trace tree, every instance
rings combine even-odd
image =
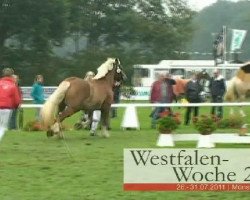
[[[220,0],[216,3],[206,8],[198,13],[194,18],[192,23],[195,28],[193,39],[188,43],[186,50],[189,51],[212,53],[212,45],[214,41],[216,36],[221,30],[223,25],[227,27],[227,51],[229,51],[231,40],[231,29],[237,29],[250,30],[250,17],[249,12],[250,6],[249,2],[245,1],[233,2]],[[249,31],[248,32],[242,47],[240,56],[240,60],[248,60],[249,58],[250,48],[246,45],[250,38]],[[213,59],[212,55],[205,56],[200,54],[196,55],[192,55],[192,59]],[[227,60],[231,60],[228,54],[227,55]]]
[[[66,27],[66,6],[64,0],[45,0],[41,1],[25,0],[20,1],[18,0],[0,0],[0,48],[2,52],[5,52],[6,48],[11,49],[21,49],[24,51],[29,51],[31,56],[37,58],[43,56],[47,56],[51,53],[51,49],[53,45],[60,45],[64,39]]]
[[[69,19],[71,26],[70,30],[72,35],[80,35],[86,37],[88,42],[85,50],[77,58],[83,61],[81,58],[85,55],[88,55],[88,58],[99,60],[107,55],[117,56],[126,61],[124,66],[130,66],[138,62],[159,62],[159,60],[171,58],[173,59],[180,57],[174,51],[183,49],[186,43],[191,37],[193,30],[191,24],[192,17],[194,13],[189,9],[184,1],[164,0],[166,1],[156,0],[139,0],[141,1],[129,0],[125,1],[121,0],[92,0],[88,1],[78,0],[71,0],[71,10],[70,14],[71,18]],[[126,70],[130,73],[132,68]],[[90,62],[88,66],[94,66]]]
[[[193,29],[190,22],[194,13],[187,7],[185,1],[165,0],[83,0],[45,0],[41,1],[27,0],[0,0],[0,64],[6,62],[19,70],[20,75],[27,72],[31,72],[32,74],[39,73],[50,76],[52,72],[58,71],[66,76],[74,74],[81,74],[90,69],[94,69],[108,57],[118,57],[122,60],[127,72],[131,73],[131,65],[138,63],[146,63],[159,62],[159,60],[171,58],[172,59],[179,58],[179,55],[172,53],[176,50],[181,50],[191,37]],[[69,59],[61,58],[57,58],[53,54],[52,48],[62,44],[66,37],[70,37],[74,38],[75,44],[75,54]],[[86,48],[80,48],[80,41],[83,37],[87,42]],[[51,78],[52,82],[57,80]]]

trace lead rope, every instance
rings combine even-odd
[[[70,149],[65,139],[65,136],[63,132],[61,132],[62,137],[64,146],[66,150],[67,154],[69,157],[70,158],[73,160],[74,160],[74,158]],[[61,131],[62,129],[61,123],[60,122],[59,125]]]

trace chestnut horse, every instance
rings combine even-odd
[[[239,69],[234,77],[228,82],[227,86],[227,90],[225,96],[225,100],[231,102],[236,102],[236,101],[240,102],[245,101],[246,97],[250,90],[250,62],[246,62],[248,63],[243,64],[243,66],[239,68]],[[245,117],[246,115],[242,108],[240,108],[239,111],[242,117]],[[234,111],[231,107],[230,114],[234,114]]]
[[[98,72],[96,75],[91,81],[87,81],[83,79],[75,77],[71,77],[64,80],[60,83],[58,87],[54,92],[48,99],[43,106],[41,110],[41,116],[44,127],[47,132],[47,136],[52,136],[57,133],[59,137],[63,137],[60,123],[66,118],[83,109],[86,112],[91,113],[95,110],[101,110],[101,115],[102,135],[105,137],[109,137],[109,132],[108,134],[107,128],[109,124],[109,113],[111,105],[113,101],[113,93],[112,89],[115,81],[121,81],[125,75],[122,69],[119,59],[115,58],[109,58],[98,68]]]
[[[192,79],[185,79],[177,78],[173,80],[177,81],[176,82],[175,86],[174,84],[173,87],[173,91],[176,97],[177,98],[181,98],[185,96],[186,88],[187,83]],[[208,73],[204,70],[198,73],[197,74],[197,78],[201,85],[202,85],[205,91],[206,87],[205,89],[206,85],[206,81],[209,81],[211,78]]]

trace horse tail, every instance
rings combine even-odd
[[[43,106],[41,110],[41,118],[43,126],[46,130],[54,123],[56,116],[56,114],[58,111],[59,104],[62,102],[68,89],[70,85],[70,82],[66,81],[63,81],[53,93],[47,100]]]

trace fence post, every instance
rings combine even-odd
[[[19,122],[18,120],[19,129],[22,129],[23,127],[23,108],[19,108]]]
[[[134,128],[138,130],[140,129],[140,126],[137,114],[137,111],[135,106],[131,104],[126,107],[122,122],[121,128],[122,127],[124,131],[127,128]]]

